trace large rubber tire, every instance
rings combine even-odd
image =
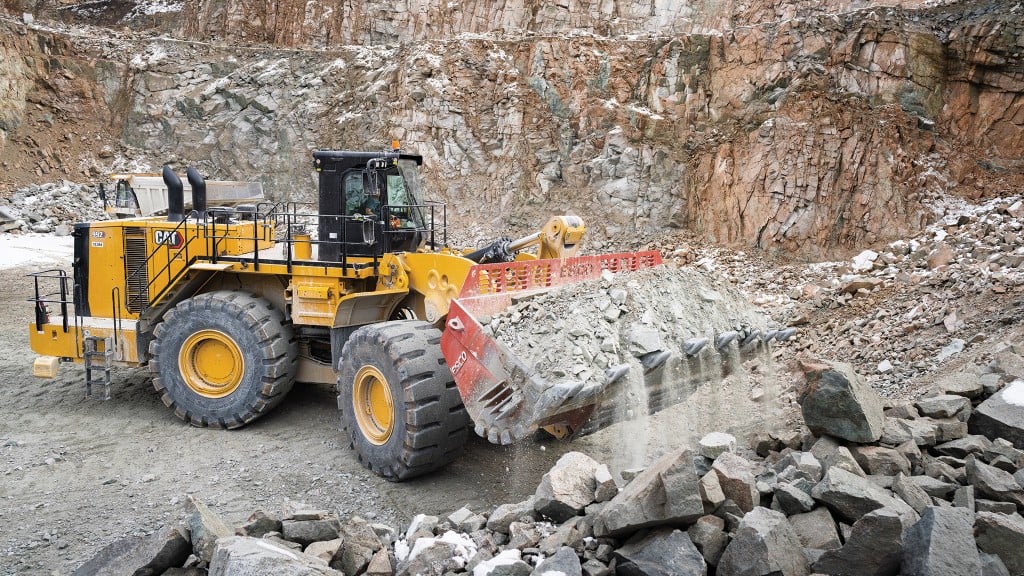
[[[401,320],[366,326],[354,331],[344,346],[338,369],[338,399],[342,427],[348,434],[353,448],[362,464],[387,480],[398,482],[437,470],[454,460],[461,452],[467,440],[470,421],[450,372],[440,350],[441,332],[428,323],[414,320]]]
[[[150,368],[154,374],[153,383],[162,400],[178,417],[195,426],[232,429],[240,427],[267,413],[281,402],[294,383],[297,367],[297,353],[292,325],[284,320],[284,315],[265,299],[237,291],[215,291],[184,300],[168,312],[154,331],[154,339],[150,345]]]

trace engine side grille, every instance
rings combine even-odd
[[[126,307],[129,312],[139,313],[149,305],[149,278],[148,280],[146,229],[138,227],[124,227],[124,259],[126,286],[125,291],[127,300]]]

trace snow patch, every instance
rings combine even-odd
[[[1015,380],[1002,391],[1004,401],[1015,406],[1024,406],[1024,380]]]
[[[498,567],[514,564],[522,559],[520,550],[516,549],[511,549],[503,551],[491,559],[480,563],[473,570],[473,576],[487,576]]]
[[[73,237],[69,236],[33,235],[19,235],[1,234],[0,239],[0,269],[7,269],[21,267],[32,267],[41,269],[64,266],[71,263],[73,251]]]

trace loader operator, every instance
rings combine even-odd
[[[380,205],[379,198],[373,195],[369,195],[365,193],[363,179],[362,175],[358,172],[351,172],[345,178],[343,185],[343,192],[345,196],[345,216],[368,215],[377,215]]]

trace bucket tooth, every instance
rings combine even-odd
[[[708,338],[698,337],[700,338],[692,338],[683,342],[683,350],[686,355],[690,357],[695,356],[701,352],[708,342]]]
[[[735,331],[727,331],[716,336],[715,341],[715,348],[721,352],[740,336],[739,332]]]
[[[761,333],[760,331],[755,329],[750,331],[746,333],[742,340],[740,344],[741,348],[745,348],[756,342],[760,339]]]
[[[671,353],[667,351],[653,351],[655,352],[650,352],[640,357],[640,362],[644,369],[645,373],[653,371],[664,364],[668,360],[671,355]]]
[[[771,341],[771,340],[777,336],[778,330],[771,329],[765,331],[761,334],[761,338],[763,342],[767,343]]]
[[[778,331],[775,336],[776,340],[783,342],[787,341],[797,332],[796,328],[789,327]]]

